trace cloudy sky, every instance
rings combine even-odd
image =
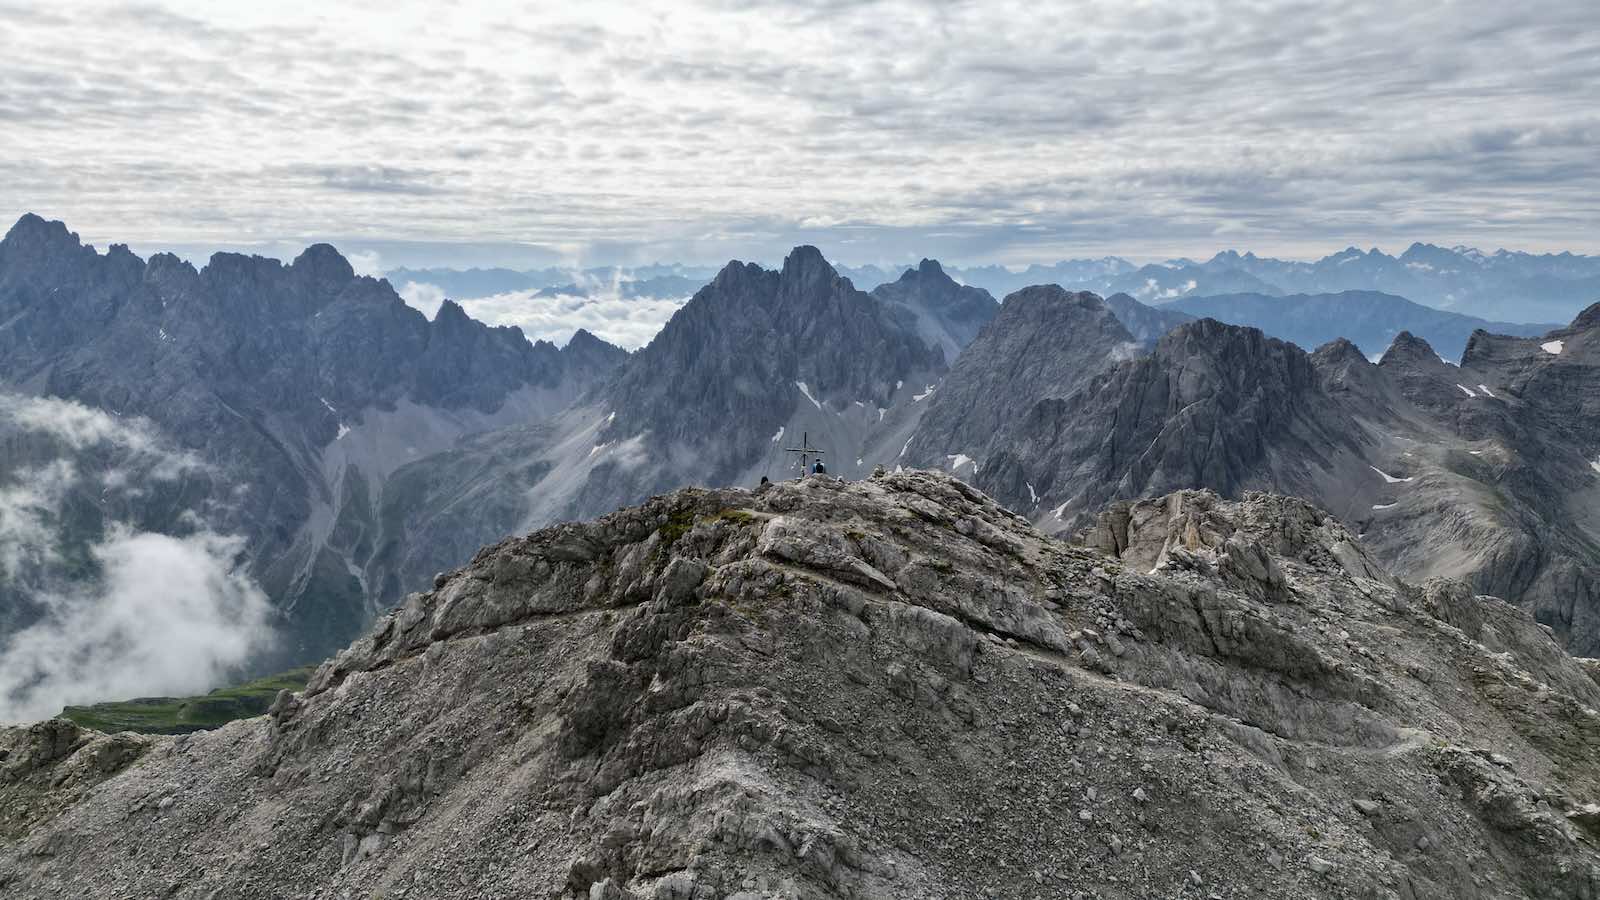
[[[127,241],[139,249],[257,246],[275,253],[326,238],[377,266],[775,260],[794,242],[814,242],[843,263],[898,262],[930,254],[954,263],[1040,261],[1113,252],[1137,258],[1208,254],[1222,246],[1309,257],[1353,244],[1399,249],[1414,239],[1520,249],[1600,249],[1600,4],[1580,0],[1429,2],[873,2],[784,0],[582,4],[308,3],[0,3],[0,216],[31,210],[64,220],[90,242]]]

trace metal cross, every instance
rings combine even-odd
[[[808,432],[804,432],[801,446],[797,448],[785,448],[785,452],[800,453],[800,464],[801,478],[807,473],[807,460],[808,456],[822,457],[825,451],[809,445],[809,439]]]

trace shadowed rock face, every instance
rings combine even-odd
[[[1147,348],[1153,348],[1165,334],[1185,323],[1195,321],[1198,317],[1166,305],[1157,307],[1144,304],[1123,292],[1107,296],[1104,301],[1135,339]]]
[[[1267,489],[1312,498],[1357,530],[1385,563],[1408,578],[1463,577],[1479,591],[1507,597],[1530,608],[1579,654],[1600,652],[1600,457],[1600,368],[1595,356],[1598,312],[1534,339],[1473,334],[1460,367],[1444,362],[1426,340],[1402,331],[1376,366],[1350,341],[1334,340],[1312,354],[1251,329],[1205,320],[1182,325],[1165,335],[1149,356],[1103,368],[1094,361],[1106,343],[1069,344],[1052,364],[1080,375],[1066,390],[1042,391],[1021,351],[983,353],[985,345],[1043,349],[1076,333],[1065,325],[1038,326],[998,317],[955,367],[909,448],[907,459],[923,465],[960,465],[958,472],[1048,529],[1073,530],[1106,501],[1152,496],[1197,486],[1235,496],[1244,489]],[[941,443],[963,427],[970,444]]]
[[[487,328],[447,301],[433,322],[404,304],[386,282],[355,275],[349,263],[327,244],[310,246],[292,264],[235,254],[217,254],[201,271],[168,253],[143,261],[119,244],[100,255],[59,224],[28,214],[0,240],[0,391],[68,399],[125,419],[144,418],[178,451],[194,454],[205,470],[173,488],[153,484],[145,502],[117,512],[140,529],[184,534],[196,512],[215,530],[245,537],[250,571],[289,614],[283,662],[318,658],[344,644],[372,615],[354,547],[380,529],[373,504],[383,479],[403,459],[449,446],[459,435],[488,427],[507,416],[548,414],[605,377],[626,355],[583,334],[566,349],[528,342],[516,328]],[[0,482],[59,457],[59,447],[32,457],[2,433],[12,451],[0,460]],[[109,527],[105,516],[82,516],[68,546]],[[342,519],[351,545],[328,547],[330,522]],[[7,585],[0,584],[0,606],[14,605]]]
[[[269,714],[118,757],[94,792],[49,782],[102,739],[0,732],[0,748],[49,746],[1,769],[0,797],[26,796],[37,815],[11,818],[0,852],[0,889],[26,897],[219,896],[878,897],[1162,895],[1199,886],[1223,896],[1583,897],[1600,887],[1592,799],[1600,788],[1600,688],[1522,611],[1447,581],[1416,587],[1390,577],[1345,527],[1302,501],[1253,493],[1234,503],[1200,491],[1110,508],[1077,547],[1049,538],[963,483],[933,473],[910,472],[849,484],[814,478],[753,491],[681,491],[599,519],[504,541],[403,604]]]
[[[919,400],[945,372],[941,350],[925,341],[900,308],[856,290],[812,247],[796,247],[778,271],[732,262],[677,312],[654,340],[627,361],[613,382],[600,386],[546,426],[507,428],[465,440],[453,452],[418,461],[399,472],[384,499],[384,520],[400,522],[396,540],[378,554],[385,568],[403,574],[386,579],[385,600],[398,602],[408,585],[462,560],[478,545],[521,529],[599,514],[685,484],[756,484],[761,477],[793,477],[797,460],[784,450],[806,439],[825,450],[830,470],[840,476],[863,477],[878,463],[892,462],[926,405]],[[920,296],[901,299],[937,312],[941,301]]]
[[[1008,295],[995,317],[964,352],[936,392],[905,455],[908,463],[933,467],[947,466],[958,454],[982,461],[1003,444],[1007,430],[1041,400],[1067,397],[1113,361],[1134,356],[1139,344],[1100,298],[1090,293],[1071,294],[1056,286],[1038,286]]]
[[[979,332],[997,313],[998,305],[990,294],[982,289],[959,284],[946,273],[937,261],[924,259],[917,268],[907,270],[897,281],[880,285],[872,290],[872,295],[887,304],[906,326],[920,335],[928,344],[941,350],[947,363],[953,363]]]
[[[1068,397],[1038,402],[1005,431],[997,452],[985,462],[977,483],[1023,509],[1048,504],[1055,525],[1070,528],[1109,500],[1159,494],[1182,487],[1199,486],[1234,495],[1243,488],[1268,486],[1305,494],[1336,454],[1359,451],[1364,431],[1322,391],[1318,374],[1308,355],[1293,345],[1265,337],[1261,332],[1203,320],[1181,326],[1162,338],[1152,354],[1104,371]]]
[[[602,433],[602,440],[618,440],[648,433],[653,443],[666,447],[681,444],[693,448],[710,483],[719,483],[747,465],[799,402],[841,409],[857,401],[888,408],[901,383],[944,370],[941,355],[893,317],[885,306],[838,275],[815,247],[796,247],[777,272],[751,264],[731,263],[671,319],[656,338],[636,355],[607,396],[616,417]]]

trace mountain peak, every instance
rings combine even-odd
[[[1332,362],[1355,361],[1367,362],[1366,357],[1353,342],[1343,337],[1338,337],[1316,348],[1313,352],[1313,356]]]
[[[934,466],[957,454],[979,461],[1001,448],[1001,430],[1021,419],[1029,408],[1042,399],[1067,397],[1107,366],[1137,352],[1139,345],[1131,333],[1097,295],[1088,292],[1072,293],[1057,285],[1034,285],[1009,294],[994,315],[955,362],[924,415],[907,459],[912,464]]]
[[[767,271],[757,264],[733,260],[722,267],[707,285],[714,286],[723,291],[737,290],[739,286],[762,276]]]
[[[611,346],[586,329],[582,328],[578,328],[566,344],[570,347],[575,345],[581,348],[587,346],[592,347],[602,345]]]
[[[470,317],[462,306],[454,300],[446,298],[441,304],[434,320],[435,324],[455,325],[471,321]]]
[[[33,213],[24,213],[0,241],[5,246],[18,248],[31,253],[37,253],[49,250],[77,249],[83,246],[78,235],[68,230],[65,224],[58,220],[47,220]]]
[[[917,270],[920,274],[926,277],[949,277],[943,269],[941,264],[937,260],[925,258],[918,265]]]
[[[290,269],[298,273],[303,273],[319,284],[337,289],[356,277],[353,268],[346,258],[334,247],[325,243],[318,243],[308,246],[294,261]]]
[[[1392,366],[1398,363],[1407,363],[1420,364],[1430,368],[1446,364],[1429,342],[1409,331],[1400,331],[1380,359],[1379,366]]]
[[[1574,330],[1595,328],[1600,327],[1600,301],[1597,301],[1578,314],[1569,326]]]
[[[1073,292],[1055,284],[1028,286],[1005,297],[1002,306],[1025,307],[1054,307],[1069,308],[1093,312],[1103,310],[1109,314],[1109,308],[1099,295],[1087,291]]]
[[[807,284],[839,278],[838,273],[817,247],[810,245],[802,245],[794,248],[786,257],[781,272],[782,279],[786,282],[796,282]]]

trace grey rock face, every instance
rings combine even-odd
[[[1181,326],[1161,339],[1153,354],[1110,368],[1063,398],[1043,400],[1015,417],[983,464],[977,483],[1016,506],[1050,518],[1057,527],[1072,528],[1109,500],[1156,495],[1195,485],[1232,495],[1247,487],[1267,487],[1307,494],[1339,454],[1360,452],[1365,430],[1321,390],[1319,374],[1303,350],[1255,331],[1204,320]]]
[[[476,546],[518,530],[601,513],[683,484],[754,484],[763,476],[779,479],[796,474],[784,449],[808,438],[826,450],[830,470],[839,475],[863,477],[877,464],[892,463],[925,405],[919,401],[944,373],[941,351],[925,341],[901,308],[854,289],[810,246],[792,251],[780,272],[735,261],[675,314],[655,340],[628,360],[614,381],[597,388],[566,413],[539,426],[505,428],[469,439],[449,453],[420,461],[399,471],[383,496],[384,519],[402,524],[390,532],[395,538],[377,557],[385,573],[385,600],[396,601],[423,576],[463,560]],[[901,298],[943,315],[944,306],[919,296]]]
[[[157,742],[153,738],[129,733],[107,735],[81,728],[68,720],[53,719],[27,726],[0,728],[0,843],[15,842],[43,822],[47,822],[139,758]],[[49,856],[50,843],[45,843],[42,855]]]
[[[369,540],[376,529],[376,489],[407,451],[425,453],[506,415],[550,411],[609,374],[626,355],[583,335],[565,349],[527,342],[517,329],[484,327],[447,301],[434,322],[404,304],[386,282],[358,276],[329,245],[311,246],[289,266],[264,258],[218,253],[202,271],[165,253],[143,261],[118,244],[102,255],[81,244],[62,224],[25,215],[0,242],[0,390],[62,398],[122,417],[147,419],[167,442],[204,463],[206,475],[154,490],[130,509],[109,511],[147,531],[180,532],[197,512],[210,528],[246,538],[249,569],[290,616],[284,661],[314,659],[346,642],[371,615],[365,590],[351,571],[351,547],[328,549],[327,523],[344,518],[350,541]],[[50,462],[49,447],[36,454],[10,453],[0,464],[0,476]],[[102,532],[110,520],[86,508],[79,534]],[[0,585],[0,607],[21,604]]]
[[[987,291],[958,283],[947,274],[937,261],[924,259],[917,268],[909,269],[896,281],[880,285],[872,290],[872,295],[889,306],[907,327],[919,334],[928,344],[942,350],[946,363],[953,363],[979,332],[998,312],[998,304]]]
[[[1178,326],[1193,321],[1198,317],[1174,308],[1170,305],[1152,306],[1142,303],[1125,293],[1116,293],[1105,298],[1106,304],[1139,343],[1148,348],[1153,348],[1160,338]]]
[[[1588,802],[1600,786],[1599,687],[1520,609],[1445,583],[1418,588],[1390,578],[1336,519],[1301,501],[1255,493],[1235,503],[1198,491],[1112,510],[1092,548],[1064,545],[951,477],[907,471],[848,485],[814,478],[753,492],[686,490],[602,518],[504,541],[404,604],[318,673],[289,714],[242,721],[179,742],[162,738],[90,793],[41,793],[42,811],[0,843],[0,888],[25,897],[216,896],[882,897],[1156,895],[1199,889],[1223,896],[1585,897],[1600,887]],[[42,776],[74,764],[83,749],[43,762]]]
[[[960,455],[982,462],[1004,445],[1006,431],[1039,401],[1068,397],[1109,363],[1136,355],[1139,344],[1100,298],[1088,293],[1071,294],[1053,285],[1030,287],[1006,297],[996,318],[986,325],[939,386],[904,456],[909,463],[941,468]]]
[[[1164,337],[1151,356],[1108,369],[1066,396],[1025,404],[989,425],[998,429],[985,454],[975,453],[974,482],[1051,529],[1076,529],[1091,511],[1112,500],[1154,496],[1185,487],[1205,487],[1233,496],[1246,489],[1266,489],[1313,498],[1360,532],[1387,566],[1411,578],[1443,576],[1468,580],[1476,590],[1509,598],[1534,611],[1580,654],[1600,651],[1600,524],[1593,515],[1600,484],[1600,365],[1593,353],[1599,313],[1539,338],[1498,337],[1475,331],[1459,368],[1443,361],[1428,342],[1406,331],[1396,336],[1379,365],[1372,365],[1351,341],[1336,339],[1311,354],[1255,331],[1205,320],[1182,326]],[[988,384],[982,396],[1029,397],[1030,379]]]
[[[712,484],[747,467],[753,450],[766,442],[799,402],[841,409],[858,400],[876,406],[889,407],[900,384],[912,377],[944,370],[939,351],[924,344],[913,330],[903,327],[883,305],[839,276],[815,247],[798,247],[787,257],[781,271],[766,270],[752,264],[731,263],[671,319],[656,338],[637,354],[606,395],[617,417],[601,433],[602,440],[618,440],[645,433],[662,444],[686,443],[701,453]]]

